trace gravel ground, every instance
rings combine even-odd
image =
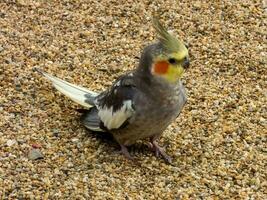
[[[267,90],[266,77],[266,6],[261,0],[238,0],[192,1],[188,0],[174,1],[143,1],[139,3],[132,1],[59,1],[5,0],[0,2],[0,113],[0,198],[5,199],[267,199],[267,157],[266,108]],[[75,112],[77,105],[55,91],[50,83],[31,69],[37,66],[68,81],[100,91],[110,85],[114,79],[137,64],[141,49],[156,38],[152,27],[150,17],[157,12],[162,22],[189,44],[191,57],[191,68],[186,74],[183,79],[188,91],[189,100],[181,115],[166,131],[160,142],[174,159],[173,165],[168,165],[161,159],[157,159],[144,143],[140,142],[130,149],[133,156],[139,160],[138,165],[128,160],[118,153],[119,146],[107,136],[90,133],[78,122],[79,114]]]

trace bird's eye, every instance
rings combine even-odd
[[[169,60],[168,58],[168,62],[171,64],[176,64],[177,62],[178,61],[174,58],[170,58]]]

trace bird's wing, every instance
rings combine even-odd
[[[120,77],[110,89],[100,94],[96,101],[96,105],[98,110],[98,115],[101,121],[103,126],[108,130],[118,129],[124,127],[128,124],[129,119],[133,116],[135,112],[134,107],[134,98],[136,94],[136,89],[133,77],[131,73],[130,74]]]
[[[44,76],[49,80],[50,80],[56,89],[67,96],[75,102],[87,108],[89,108],[93,106],[93,100],[98,94],[85,88],[69,83],[63,80],[49,74],[41,70],[36,68],[36,70]]]
[[[84,113],[81,116],[81,121],[85,127],[89,129],[90,130],[98,132],[106,132],[106,130],[102,127],[101,129],[101,121],[98,115],[98,111],[96,107],[93,107],[88,110],[86,109],[79,109],[79,112]]]

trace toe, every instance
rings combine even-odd
[[[122,145],[120,145],[121,147],[121,151],[120,151],[126,158],[130,160],[134,160],[132,156],[130,154],[126,146]]]

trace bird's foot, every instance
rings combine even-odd
[[[151,141],[151,143],[150,143],[152,147],[155,152],[156,157],[159,157],[161,155],[167,163],[171,164],[172,162],[172,158],[169,156],[168,156],[163,147],[160,147],[158,143],[154,140],[155,141]]]
[[[120,151],[126,158],[130,160],[134,160],[134,159],[130,154],[126,146],[122,145],[120,145],[121,149]]]

